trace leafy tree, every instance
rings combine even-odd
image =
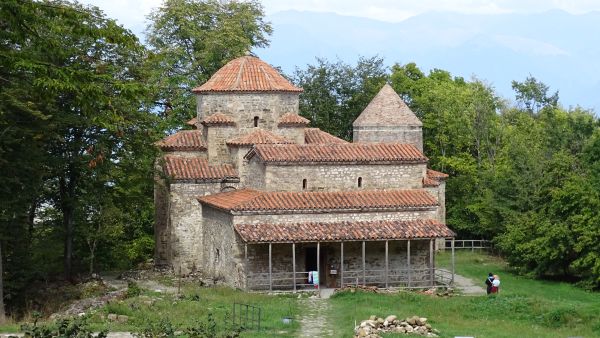
[[[559,98],[558,91],[554,92],[553,94],[549,94],[549,87],[543,83],[539,81],[534,77],[529,75],[524,82],[512,81],[512,87],[516,94],[517,103],[525,107],[525,109],[531,113],[538,113],[543,108],[547,106],[553,107],[557,107]]]
[[[145,50],[132,33],[123,29],[112,20],[106,19],[99,9],[60,1],[36,2],[9,1],[2,11],[2,22],[6,22],[4,44],[3,73],[8,73],[10,86],[1,92],[11,106],[6,107],[3,123],[20,128],[28,135],[32,135],[31,152],[17,146],[10,148],[14,141],[3,141],[2,149],[10,149],[11,156],[23,158],[38,153],[41,157],[24,163],[32,163],[31,167],[37,174],[34,181],[27,178],[27,172],[12,172],[18,180],[30,182],[28,187],[36,200],[42,197],[45,208],[56,208],[59,212],[56,225],[60,224],[64,231],[64,271],[67,278],[72,278],[75,233],[77,224],[84,224],[89,215],[83,201],[87,195],[105,196],[112,184],[110,170],[119,166],[123,157],[132,154],[126,143],[130,139],[149,135],[138,128],[152,117],[143,110],[143,98],[146,92],[139,62],[145,58]],[[13,107],[22,108],[17,112],[24,112],[23,116],[10,115]],[[23,125],[28,119],[30,123]]]
[[[254,47],[264,47],[268,45],[268,38],[272,30],[270,24],[264,21],[263,7],[256,1],[177,0],[168,0],[148,16],[150,23],[147,29],[147,42],[152,50],[146,65],[150,74],[149,83],[153,84],[156,108],[164,116],[169,127],[178,126],[195,115],[195,103],[191,89],[207,81],[210,76],[230,60],[243,55]]]
[[[325,59],[317,59],[317,65],[308,65],[306,71],[297,68],[291,80],[298,86],[302,87],[304,91],[300,96],[300,108],[301,114],[310,119],[312,125],[344,139],[351,140],[352,136],[352,123],[364,109],[381,88],[386,81],[388,76],[382,58],[376,56],[371,58],[360,58],[355,66],[348,65],[339,60],[333,63]]]

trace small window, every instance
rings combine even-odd
[[[307,189],[307,179],[303,179],[302,184],[302,189],[305,190]]]
[[[256,116],[254,118],[254,127],[258,127],[259,118],[260,117]]]
[[[358,180],[358,187],[361,188],[362,186],[362,177],[359,177]]]

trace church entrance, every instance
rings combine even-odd
[[[316,247],[309,247],[305,248],[305,271],[319,271],[319,283],[323,288],[327,283],[327,257],[328,251],[326,247],[321,246],[318,255]],[[319,261],[318,266],[317,265],[317,260]]]

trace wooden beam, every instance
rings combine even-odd
[[[451,262],[452,272],[451,285],[454,285],[455,271],[455,239],[453,236],[451,243]]]
[[[409,239],[407,242],[407,262],[408,280],[408,285],[406,286],[410,287],[411,285],[411,242]]]
[[[365,241],[362,241],[362,258],[363,276],[363,286],[366,286],[366,257],[365,259],[366,254],[365,245]]]
[[[319,298],[321,294],[320,287],[321,282],[320,273],[320,242],[317,242],[317,276],[318,282],[317,286],[319,294]]]
[[[389,244],[387,239],[385,242],[385,287],[388,288],[389,278],[389,257],[388,253],[389,249]]]
[[[272,291],[272,243],[269,243],[269,290]]]
[[[342,240],[340,243],[340,284],[340,288],[343,288],[344,286],[344,243]]]
[[[429,258],[430,276],[430,277],[431,286],[433,287],[435,285],[434,280],[434,270],[433,263],[434,265],[433,255],[434,249],[433,251],[434,245],[434,240],[430,239]]]
[[[244,245],[244,257],[245,269],[246,281],[246,285],[245,286],[247,292],[249,288],[249,277],[250,273],[248,257],[248,245],[246,242]]]
[[[295,247],[295,243],[292,243],[292,257],[293,275],[293,288],[294,294],[296,291],[296,266],[295,251],[296,253]]]

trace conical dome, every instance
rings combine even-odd
[[[268,64],[256,57],[250,56],[242,56],[229,62],[215,73],[207,82],[200,86],[193,89],[194,93],[219,92],[302,92],[302,89],[295,86],[282,76],[278,71]]]

